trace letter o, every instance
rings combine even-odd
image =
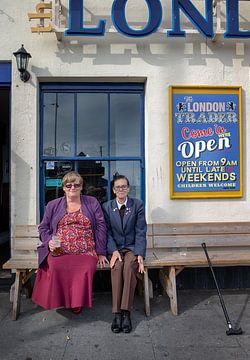
[[[127,36],[136,37],[143,37],[148,35],[156,31],[161,23],[162,17],[162,8],[161,4],[159,0],[145,0],[149,9],[149,19],[147,25],[143,29],[139,30],[135,30],[130,27],[129,26],[126,20],[125,14],[125,10],[126,4],[128,0],[114,0],[112,8],[112,17],[113,23],[117,30]]]

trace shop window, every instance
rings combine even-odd
[[[85,180],[86,186],[85,193],[96,197],[102,203],[112,198],[112,180],[116,173],[127,175],[131,183],[131,196],[144,199],[144,90],[142,84],[56,84],[41,84],[41,153],[40,157],[42,170],[40,178],[41,188],[40,194],[41,202],[41,215],[48,201],[63,195],[61,185],[63,176],[69,171],[74,170],[79,172]]]

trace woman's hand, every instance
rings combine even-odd
[[[105,257],[107,256],[102,255],[98,255],[98,264],[99,264],[101,268],[105,267],[105,264],[109,264],[109,262],[107,258]]]
[[[138,268],[138,272],[140,273],[144,273],[145,269],[144,271],[144,261],[142,256],[138,256],[137,258],[138,264],[139,265]]]
[[[54,244],[54,241],[51,239],[48,243],[48,244],[49,249],[52,253],[56,248]]]
[[[120,254],[118,250],[117,250],[113,252],[110,262],[110,268],[113,268],[115,264],[116,261],[118,260],[122,262],[122,259]]]

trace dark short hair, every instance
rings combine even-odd
[[[130,186],[130,184],[128,178],[124,175],[122,175],[118,174],[120,175],[115,175],[113,178],[113,188],[115,183],[117,180],[123,179],[126,180],[128,186]]]

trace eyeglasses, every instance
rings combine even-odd
[[[124,185],[120,186],[114,186],[114,189],[117,191],[121,191],[126,190],[130,187],[127,185]]]
[[[75,183],[68,183],[70,184],[66,184],[65,186],[67,189],[71,189],[73,187],[77,189],[78,188],[80,188],[81,184]]]

